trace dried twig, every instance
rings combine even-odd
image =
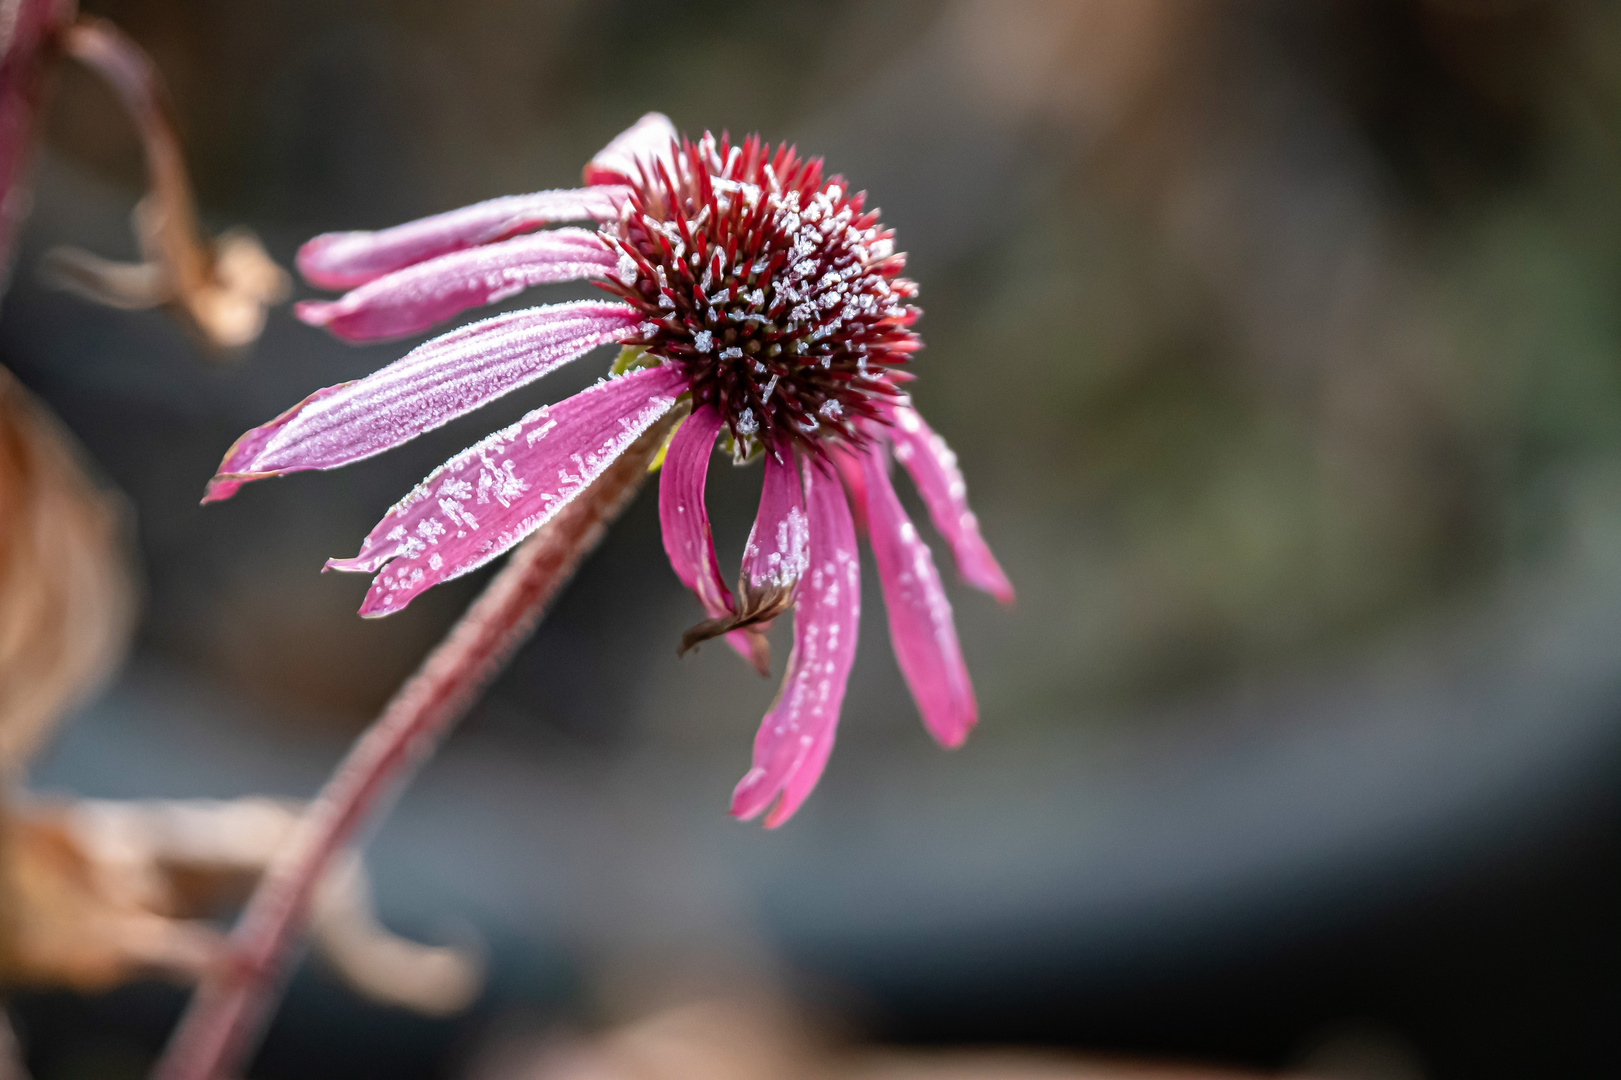
[[[134,224],[143,262],[118,263],[76,248],[58,247],[47,253],[43,272],[53,284],[108,306],[131,309],[166,307],[181,317],[204,342],[218,350],[239,349],[256,339],[264,326],[267,307],[285,299],[291,287],[287,276],[266,254],[252,233],[239,227],[210,240],[203,233],[161,77],[147,55],[113,24],[87,15],[67,30],[63,40],[63,51],[96,73],[114,90],[136,126],[146,157],[149,191],[135,209]]]

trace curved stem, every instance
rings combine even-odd
[[[137,128],[145,155],[153,207],[151,211],[158,224],[144,240],[161,250],[143,253],[160,259],[175,278],[176,293],[187,293],[200,288],[210,275],[210,259],[198,220],[193,194],[163,81],[152,61],[137,44],[108,20],[85,15],[65,34],[65,52],[98,74],[114,91]]]
[[[73,247],[56,247],[47,252],[41,267],[51,283],[104,305],[129,309],[165,307],[210,346],[214,359],[223,359],[255,340],[264,327],[266,308],[285,299],[291,283],[249,231],[234,228],[212,239],[203,232],[163,79],[152,61],[133,40],[107,20],[85,15],[62,34],[62,51],[98,75],[115,93],[136,128],[147,162],[148,192],[135,207],[134,222],[142,258],[136,263],[111,261]]]
[[[76,17],[76,0],[0,0],[0,292],[4,292],[14,240],[30,208],[28,173],[32,162],[40,113],[51,69],[60,53],[62,32]]]
[[[591,486],[510,556],[508,562],[353,747],[306,812],[294,835],[264,874],[230,938],[224,961],[203,981],[153,1073],[154,1080],[214,1080],[236,1074],[254,1048],[306,924],[316,884],[364,824],[384,817],[408,780],[539,622],[543,609],[647,476],[649,464],[670,430],[671,417],[651,428]]]

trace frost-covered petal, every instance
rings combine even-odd
[[[603,343],[619,340],[637,325],[638,315],[626,305],[604,302],[582,302],[516,311],[469,325],[429,341],[368,377],[320,390],[275,419],[246,433],[231,447],[202,501],[226,499],[247,481],[301,470],[334,468],[374,455],[437,427],[576,358]]]
[[[791,592],[808,565],[808,523],[804,509],[802,485],[792,449],[785,447],[779,451],[765,453],[761,499],[758,511],[746,544],[742,566],[741,579],[747,589],[759,593],[775,590]]]
[[[608,468],[635,440],[672,407],[685,385],[681,374],[670,367],[640,370],[593,386],[560,403],[539,408],[445,462],[394,507],[370,533],[355,558],[328,561],[329,569],[370,572],[380,569],[360,610],[361,615],[378,616],[396,612],[427,588],[473,570],[510,549],[548,521]]]
[[[589,185],[612,185],[634,183],[642,177],[641,163],[658,159],[669,160],[677,133],[669,118],[661,113],[648,112],[629,128],[617,136],[591,159],[584,171],[584,182]]]
[[[967,669],[963,662],[951,610],[929,550],[901,506],[889,478],[887,456],[881,444],[874,444],[861,456],[865,485],[869,542],[873,550],[885,601],[893,650],[929,732],[946,747],[960,745],[977,720],[977,707]]]
[[[705,501],[707,470],[722,420],[712,406],[702,406],[686,418],[672,436],[664,458],[659,480],[659,507],[663,545],[679,581],[696,594],[709,620],[725,620],[734,613],[733,598],[721,575]],[[769,647],[763,638],[746,630],[733,630],[725,635],[731,647],[765,675],[769,670]]]
[[[705,493],[709,460],[722,422],[718,411],[707,405],[696,410],[683,421],[670,440],[661,469],[659,489],[659,508],[663,545],[679,581],[696,594],[709,617],[719,617],[731,611],[732,597],[721,576],[705,502]]]
[[[833,472],[821,461],[805,466],[806,510],[809,521],[809,565],[801,581],[795,610],[794,647],[779,700],[764,719],[755,740],[752,767],[735,789],[730,813],[747,820],[771,806],[764,823],[770,828],[782,824],[795,812],[814,787],[831,752],[840,711],[856,649],[860,607],[859,562],[853,524],[843,490]]]
[[[977,518],[968,505],[965,485],[955,454],[909,403],[886,405],[892,426],[888,431],[895,457],[911,476],[937,530],[950,545],[962,580],[1006,603],[1014,601],[1014,589],[980,534]]]
[[[532,234],[439,256],[367,282],[335,301],[304,301],[295,306],[296,315],[307,324],[325,327],[337,337],[353,342],[379,341],[417,333],[472,307],[499,302],[533,285],[605,276],[615,268],[616,257],[595,233],[573,227]]]
[[[502,240],[555,222],[614,219],[629,196],[629,188],[616,184],[578,189],[552,190],[497,198],[381,230],[325,233],[306,242],[297,254],[297,266],[307,281],[323,289],[348,289],[416,263],[470,247]]]

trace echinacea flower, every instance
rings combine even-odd
[[[781,694],[759,729],[751,768],[734,791],[732,814],[780,825],[803,803],[826,764],[856,647],[861,592],[853,505],[871,538],[897,659],[929,731],[946,747],[960,744],[978,718],[974,694],[934,560],[890,485],[891,456],[907,470],[966,581],[1008,603],[1013,590],[979,533],[954,456],[903,393],[919,313],[890,233],[839,176],[824,177],[821,162],[762,142],[680,138],[664,116],[649,113],[590,161],[583,188],[500,198],[378,232],[326,233],[303,246],[298,266],[312,284],[350,291],[335,301],[301,303],[298,317],[353,342],[401,337],[538,283],[593,278],[615,299],[550,305],[502,314],[430,340],[366,378],[324,389],[236,441],[204,498],[225,499],[250,479],[348,464],[400,445],[607,343],[624,346],[614,376],[560,403],[541,407],[447,461],[390,510],[352,558],[328,561],[328,568],[376,573],[360,614],[396,612],[422,591],[489,562],[543,526],[647,430],[690,408],[666,443],[658,494],[664,546],[679,579],[697,595],[707,617],[683,639],[683,647],[719,635],[764,672],[766,626],[792,607],[795,640]],[[716,556],[704,500],[707,465],[719,441],[738,462],[763,461],[762,496],[735,590],[727,588]],[[599,227],[540,230],[546,224],[583,219]]]

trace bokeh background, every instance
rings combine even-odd
[[[316,231],[383,226],[494,195],[571,185],[591,152],[649,108],[680,125],[793,140],[869,191],[908,252],[926,313],[915,398],[959,452],[984,529],[1020,592],[1011,611],[952,585],[983,724],[964,750],[942,754],[924,736],[889,652],[871,568],[865,630],[837,749],[817,795],[777,834],[732,822],[723,810],[773,690],[717,648],[677,661],[677,637],[700,614],[663,562],[650,498],[634,507],[369,847],[378,905],[391,927],[428,940],[483,940],[490,983],[468,1014],[432,1021],[360,1002],[313,963],[296,978],[254,1076],[423,1078],[473,1075],[507,1044],[620,1020],[682,978],[776,985],[859,1037],[905,1044],[1025,1043],[1385,1080],[1621,1075],[1621,64],[1621,12],[1600,0],[912,0],[893,3],[415,0],[85,0],[148,48],[167,77],[208,224],[250,223],[282,264]],[[65,70],[51,107],[32,216],[0,322],[0,357],[64,418],[134,508],[146,592],[135,652],[109,691],[69,722],[33,771],[34,787],[99,796],[306,794],[480,586],[464,578],[383,622],[355,618],[365,581],[319,574],[432,466],[492,428],[597,379],[605,352],[387,456],[338,472],[264,483],[205,511],[196,499],[231,439],[315,389],[374,370],[407,346],[345,347],[278,310],[247,357],[215,367],[163,316],[102,310],[37,283],[39,253],[60,242],[133,257],[127,217],[143,183],[139,144],[103,86]],[[96,997],[25,995],[14,1008],[38,1078],[139,1075],[180,1008],[183,992],[154,982]],[[739,556],[758,479],[716,464],[710,495],[723,564]],[[587,294],[555,286],[509,306]]]

